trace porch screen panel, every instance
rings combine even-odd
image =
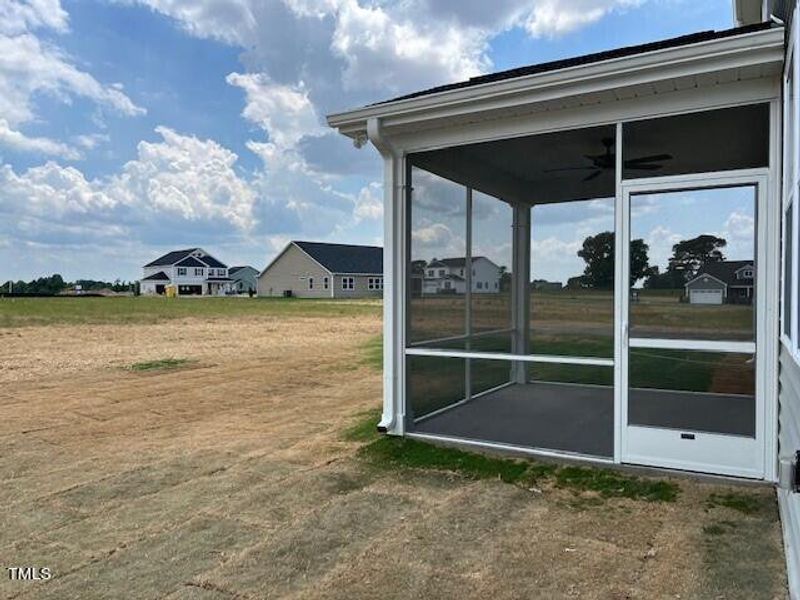
[[[754,437],[756,408],[755,395],[755,357],[751,354],[724,353],[688,350],[630,348],[629,424]]]
[[[756,187],[746,186],[639,194],[631,196],[630,333],[631,337],[741,341],[753,341],[755,337],[755,305],[757,265],[755,259]]]
[[[467,208],[466,187],[417,167],[413,167],[411,172],[410,217],[410,250],[408,310],[408,338],[410,344],[420,346],[461,349],[465,348],[467,305],[465,279],[459,272],[463,270],[466,253]]]
[[[623,125],[623,179],[630,179],[764,167],[768,166],[769,152],[769,104],[756,104],[744,106],[629,122]]]
[[[460,358],[417,356],[406,357],[407,417],[411,422],[410,426],[413,428],[413,423],[434,413],[451,408],[464,400],[466,396],[466,373],[465,360]]]
[[[512,232],[513,210],[510,204],[475,190],[472,195],[471,220],[471,251],[472,269],[470,273],[464,272],[464,276],[470,278],[470,332],[469,349],[484,352],[511,352],[511,332],[512,324],[511,305],[512,283],[511,269],[512,261]]]
[[[530,354],[612,358],[614,351],[614,280],[615,264],[614,241],[614,198],[607,198],[534,205],[531,218],[530,331]]]

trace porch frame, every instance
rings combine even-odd
[[[622,149],[621,138],[622,123],[765,102],[770,106],[769,168],[764,171],[767,181],[767,225],[769,231],[779,233],[781,198],[780,174],[781,124],[779,105],[781,90],[780,70],[764,75],[768,66],[783,63],[783,29],[774,29],[661,53],[657,63],[650,54],[545,75],[512,80],[457,92],[378,106],[331,117],[330,123],[362,143],[354,123],[366,121],[366,137],[377,147],[384,159],[385,202],[384,221],[384,409],[379,428],[390,434],[429,437],[408,432],[406,425],[406,355],[443,354],[434,350],[408,347],[406,306],[410,289],[409,280],[408,213],[410,165],[406,158],[410,153],[481,142],[606,125],[617,126],[617,148]],[[764,480],[777,482],[777,359],[778,341],[779,235],[772,235],[765,242],[766,264],[771,272],[765,304],[764,354],[760,368],[766,382],[764,392]],[[582,107],[579,101],[553,111],[520,113],[521,106],[550,101],[566,94],[573,96],[605,94],[605,90],[616,90],[605,102]],[[757,69],[761,75],[741,80],[718,77],[705,86],[682,89],[680,84],[690,77],[715,79],[714,71]],[[518,364],[552,361],[552,357],[512,354],[507,355],[448,352],[449,357],[506,359]],[[618,425],[614,433],[614,458],[581,457],[596,462],[622,463],[621,432]],[[638,99],[635,89],[667,81],[674,90]],[[576,457],[568,453],[514,446],[513,450],[535,455]],[[622,386],[620,340],[615,340],[615,388]],[[616,202],[621,202],[621,151],[617,151]],[[506,445],[458,439],[460,443],[498,448]],[[488,118],[460,119],[463,115],[481,110]],[[620,315],[615,314],[615,336],[620,336]],[[619,236],[622,215],[616,210],[616,228]],[[449,126],[431,127],[438,121]],[[617,269],[623,268],[618,255]],[[622,407],[615,406],[617,418]],[[521,299],[514,300],[518,311]],[[555,362],[570,362],[559,357]]]

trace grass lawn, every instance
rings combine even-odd
[[[0,298],[0,328],[45,325],[115,324],[157,323],[169,320],[194,317],[207,319],[261,316],[267,317],[318,316],[342,317],[381,315],[381,302],[377,300],[341,301],[333,300],[270,298],[185,298],[139,297],[82,298]]]

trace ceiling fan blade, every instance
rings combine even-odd
[[[598,177],[602,174],[603,170],[598,168],[595,172],[585,177],[582,181],[585,182],[592,180]]]
[[[659,155],[654,155],[644,156],[630,159],[623,161],[627,164],[646,163],[653,162],[657,162],[666,160],[670,160],[674,157],[669,154],[657,154]]]
[[[548,173],[555,172],[571,171],[584,170],[593,170],[597,167],[591,166],[577,166],[573,167],[558,168],[550,169],[546,169],[542,172]]]
[[[625,168],[632,170],[657,170],[663,168],[663,165],[647,164],[636,164],[632,165],[626,164]]]

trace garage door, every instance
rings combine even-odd
[[[722,294],[722,290],[690,290],[690,302],[693,304],[722,304],[723,297]]]

